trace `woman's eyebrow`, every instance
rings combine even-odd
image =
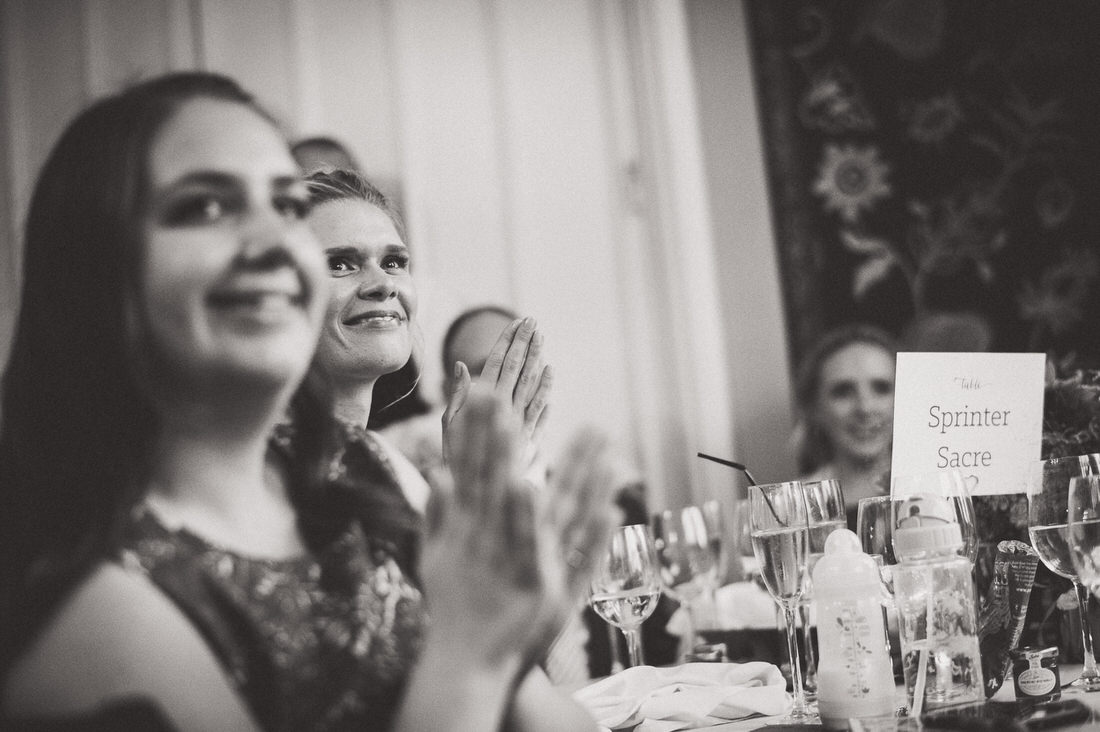
[[[241,182],[237,176],[225,172],[213,170],[195,170],[186,173],[170,181],[160,188],[165,190],[186,185],[205,185],[221,187],[239,186]]]
[[[241,182],[238,177],[224,172],[211,170],[197,170],[188,172],[154,189],[152,200],[154,205],[158,204],[169,198],[181,189],[198,188],[216,189],[221,191],[238,190],[241,186]]]
[[[349,246],[337,246],[323,249],[326,256],[342,256],[351,259],[357,259],[362,257],[361,251],[357,247]]]

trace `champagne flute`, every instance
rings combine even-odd
[[[846,526],[844,502],[840,481],[833,479],[802,483],[807,506],[809,546],[807,560],[807,578],[806,585],[798,606],[805,660],[803,679],[808,701],[816,697],[816,659],[811,641],[810,608],[813,598],[812,572],[817,562],[824,554],[825,541],[832,532]]]
[[[766,587],[783,612],[786,625],[788,652],[791,665],[794,702],[790,713],[779,722],[786,724],[805,723],[816,719],[816,715],[808,708],[804,692],[796,634],[795,612],[805,588],[807,575],[806,566],[809,541],[808,513],[805,495],[798,481],[749,486],[751,536],[754,549]]]
[[[1078,597],[1084,654],[1082,675],[1069,686],[1088,692],[1100,690],[1100,672],[1095,659],[1087,611],[1090,592],[1082,583],[1074,567],[1068,538],[1070,488],[1072,479],[1100,473],[1100,453],[1080,456],[1053,458],[1033,463],[1028,478],[1028,497],[1029,501],[1028,524],[1030,538],[1043,563],[1054,573],[1071,580]]]
[[[1087,587],[1095,596],[1100,597],[1100,476],[1090,475],[1071,479],[1068,504],[1068,540],[1072,564],[1081,583]]]
[[[613,533],[607,553],[596,566],[591,581],[590,603],[597,614],[610,624],[620,628],[626,638],[630,665],[637,666],[644,663],[639,630],[642,622],[650,616],[656,607],[661,591],[661,585],[652,537],[644,524],[622,526]]]
[[[695,630],[694,603],[703,593],[712,579],[716,567],[707,523],[702,509],[697,506],[687,506],[680,509],[666,510],[653,516],[652,523],[654,541],[662,585],[666,593],[680,603],[686,617],[686,628],[683,647],[690,654],[696,643]]]
[[[974,564],[978,549],[978,537],[972,498],[967,480],[958,469],[945,470],[897,476],[892,477],[891,497],[895,499],[901,499],[918,494],[930,494],[946,499],[952,504],[964,543],[963,549],[959,552]]]

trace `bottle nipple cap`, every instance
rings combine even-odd
[[[898,502],[896,506],[895,523],[893,540],[895,553],[899,559],[914,558],[927,553],[943,553],[957,550],[963,546],[961,531],[956,519],[952,505],[944,498],[930,494],[915,494]]]

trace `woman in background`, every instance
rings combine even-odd
[[[451,429],[453,467],[431,507],[418,578],[403,562],[390,522],[371,513],[379,502],[341,482],[331,406],[316,383],[301,389],[328,300],[326,262],[305,220],[311,202],[283,137],[267,115],[232,80],[203,72],[157,78],[93,105],[69,124],[39,176],[27,220],[23,299],[4,386],[0,451],[0,618],[0,724],[33,723],[35,728],[279,730],[374,729],[494,729],[505,712],[510,690],[536,643],[531,634],[552,627],[555,601],[567,588],[562,547],[589,549],[602,529],[566,509],[546,518],[515,478],[520,430],[495,397],[472,393]],[[576,469],[558,483],[563,505],[606,478],[599,446],[576,452]],[[425,636],[422,592],[432,597],[432,629]],[[274,442],[269,436],[290,411],[294,426]],[[421,660],[411,683],[408,676],[419,648]]]
[[[799,449],[799,465],[804,481],[839,479],[843,491],[850,527],[854,529],[855,513],[859,499],[889,492],[888,475],[891,461],[895,362],[897,348],[891,336],[876,328],[861,324],[850,324],[829,332],[806,355],[798,371],[796,393],[799,410],[799,423],[796,435]]]
[[[414,567],[417,550],[416,526],[427,499],[426,487],[414,465],[383,437],[367,428],[378,379],[403,367],[420,347],[421,337],[417,324],[417,295],[403,221],[392,202],[365,178],[351,171],[317,172],[307,177],[312,206],[309,222],[324,250],[333,286],[315,361],[315,372],[327,384],[345,434],[342,482],[376,485],[373,495],[388,497],[388,512],[402,518],[388,523],[406,527],[406,536],[396,544],[405,548],[405,562]],[[532,318],[513,321],[496,340],[480,370],[479,385],[494,391],[502,402],[510,405],[525,439],[530,439],[545,409],[551,385],[550,370],[542,362],[543,337]],[[590,721],[578,705],[552,688],[540,668],[523,668],[517,699],[512,718],[524,729],[583,729]],[[590,554],[610,516],[609,486],[581,486],[571,463],[583,454],[574,451],[563,468],[571,492],[552,491],[547,497],[553,514],[577,523],[573,546]],[[530,667],[564,621],[583,584],[584,575],[569,571],[564,584],[544,599],[545,606],[529,617],[531,641],[515,645],[532,649],[522,663]],[[469,679],[464,670],[471,657],[484,652],[485,630],[471,627],[465,633],[482,651],[460,650],[459,636],[451,637],[437,663],[424,665],[425,670],[454,664],[449,676],[439,677],[429,670],[413,674],[424,686],[409,693],[439,696],[440,682],[455,688]],[[459,362],[443,421],[449,463],[462,461],[452,442],[450,425],[463,410],[472,383],[467,366]],[[434,640],[461,632],[454,630],[429,635],[424,657],[432,658]],[[424,728],[450,728],[449,715],[429,723],[421,717]],[[550,706],[556,710],[551,719],[543,713]],[[379,506],[374,515],[383,515],[387,507]],[[491,576],[480,581],[491,584]]]

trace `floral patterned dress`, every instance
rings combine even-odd
[[[352,520],[328,542],[299,557],[282,560],[248,557],[213,545],[185,529],[168,529],[147,507],[139,506],[133,513],[120,547],[119,560],[123,566],[144,574],[176,604],[202,634],[263,730],[385,730],[392,724],[408,676],[417,656],[425,622],[423,596],[397,562],[397,547],[385,540],[366,535],[360,522]],[[347,466],[367,458],[384,473],[393,474],[364,432],[348,442],[339,479],[349,481]]]

